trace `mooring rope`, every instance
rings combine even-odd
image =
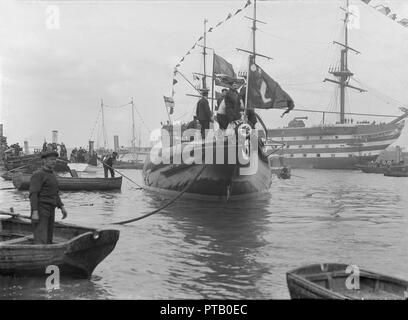
[[[203,166],[196,175],[187,185],[183,190],[167,203],[161,207],[149,213],[143,215],[139,217],[131,219],[113,223],[115,225],[122,225],[136,221],[143,219],[159,212],[167,207],[173,203],[184,194],[199,177],[206,167],[208,165],[203,165]]]

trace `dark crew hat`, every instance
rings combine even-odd
[[[41,159],[42,159],[50,157],[57,157],[59,156],[58,152],[54,151],[49,151],[45,152],[42,152],[41,155]]]

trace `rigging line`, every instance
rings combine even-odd
[[[89,140],[91,140],[93,136],[95,129],[98,123],[101,112],[101,109],[99,109],[94,125],[91,131],[90,138]]]
[[[104,104],[104,107],[113,108],[121,108],[132,104],[131,103],[130,101],[129,103],[117,106],[112,106]]]
[[[284,38],[271,33],[263,30],[261,29],[257,29],[257,31],[258,31],[265,34],[277,39],[284,41],[300,43],[306,43],[318,45],[326,45],[328,44],[324,42],[314,41],[309,41],[295,40],[287,38]]]
[[[301,85],[316,84],[320,84],[323,82],[319,81],[315,81],[313,82],[294,83],[281,83],[281,85],[288,86],[296,86]]]
[[[186,112],[180,116],[174,119],[173,121],[175,121],[179,120],[191,112],[189,111]]]
[[[149,213],[143,215],[139,217],[123,221],[113,223],[113,224],[118,225],[118,224],[122,225],[136,221],[146,218],[161,211],[173,203],[185,193],[196,181],[207,166],[208,165],[203,165],[194,178],[189,182],[185,188],[172,199],[164,205],[157,209]]]
[[[353,76],[351,79],[355,81],[361,85],[370,89],[367,91],[375,96],[375,92],[377,92],[377,98],[382,99],[378,96],[381,95],[382,95],[385,99],[394,101],[396,106],[398,103],[398,108],[400,105],[404,105],[406,104],[393,98],[388,96],[375,88],[371,86],[366,84],[367,83],[362,83],[359,79]],[[393,104],[388,101],[384,101],[387,102],[389,104]]]
[[[387,65],[388,60],[387,59],[383,61],[382,60],[382,65],[386,68],[388,72],[392,75],[408,90],[408,86],[406,82],[405,82],[398,76],[392,71],[388,64]],[[360,34],[366,39],[370,41],[372,41],[372,39],[371,39],[363,33]]]
[[[400,116],[394,115],[376,114],[361,113],[357,113],[345,112],[345,114],[354,115],[369,116],[382,117],[397,118]],[[310,112],[313,113],[323,113],[336,114],[340,114],[340,112],[336,111],[327,111],[319,110],[305,109],[301,109],[295,108],[297,109],[293,109],[290,111]]]
[[[133,108],[137,111],[136,112],[138,115],[141,121],[148,131],[151,132],[150,128],[148,127],[140,113],[138,109],[139,108]]]

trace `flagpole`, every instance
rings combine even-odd
[[[247,77],[246,86],[245,100],[244,107],[244,118],[246,121],[247,116],[248,100],[249,82],[249,76],[251,60],[251,56],[249,56],[248,59]]]
[[[212,87],[211,89],[212,93],[211,106],[211,110],[213,116],[214,114],[214,91],[215,81],[214,70],[214,66],[215,58],[214,60],[215,54],[214,50],[213,52],[213,58],[212,75]]]

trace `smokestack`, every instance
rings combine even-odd
[[[89,152],[92,156],[94,152],[94,141],[91,141],[90,139],[89,144]]]
[[[28,141],[24,141],[24,154],[28,155],[29,153],[29,146]]]
[[[52,143],[58,143],[58,132],[57,130],[53,130],[52,133]]]
[[[0,124],[0,137],[4,136],[3,135],[3,124]]]
[[[118,135],[114,135],[114,151],[117,151],[115,152],[119,151],[119,137]]]

